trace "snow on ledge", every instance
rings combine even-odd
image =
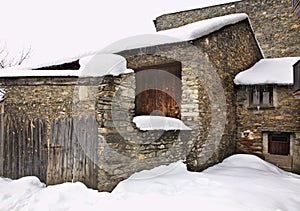
[[[236,13],[238,14],[233,14],[204,20],[189,24],[177,28],[156,32],[159,34],[174,37],[179,39],[180,40],[184,41],[188,41],[196,39],[202,37],[220,29],[225,26],[228,25],[234,24],[248,18],[247,14],[243,13]]]
[[[125,74],[134,72],[133,70],[129,69],[127,69],[127,62],[125,58],[119,55],[113,54],[96,54],[96,55],[85,57],[79,60],[80,66],[80,77],[99,77],[107,75],[110,75],[117,76],[121,74]]]
[[[247,70],[241,72],[235,77],[234,82],[237,85],[248,85],[271,84],[275,84],[288,85],[293,84],[293,66],[300,58],[300,57],[287,57],[283,58],[262,59],[253,66]]]
[[[169,117],[159,116],[138,116],[133,118],[133,122],[135,123],[137,128],[144,131],[149,130],[192,130],[192,129],[186,126],[181,120]]]

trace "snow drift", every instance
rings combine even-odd
[[[129,210],[190,210],[194,209],[201,210],[225,210],[232,211],[236,210],[241,211],[251,210],[278,211],[282,210],[297,211],[300,209],[300,176],[283,171],[253,155],[235,155],[226,159],[221,163],[210,168],[200,173],[192,172],[188,172],[184,163],[178,162],[165,166],[161,166],[152,170],[139,172],[119,184],[112,193],[101,193],[87,188],[81,183],[65,183],[60,185],[48,186],[47,188],[34,177],[27,177],[15,180],[0,178],[0,210],[29,210],[33,211],[46,210]]]

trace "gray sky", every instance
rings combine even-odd
[[[121,39],[140,34],[147,34],[156,32],[152,20],[156,17],[166,13],[190,9],[203,7],[214,4],[219,4],[233,1],[235,0],[153,0],[149,1],[141,0],[111,0],[107,1],[97,0],[25,0],[0,0],[1,4],[1,11],[0,15],[1,25],[1,29],[0,42],[5,43],[11,52],[32,46],[31,63],[52,60],[84,52],[101,48]]]

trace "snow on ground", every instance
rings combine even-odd
[[[298,211],[300,208],[300,176],[280,170],[275,166],[268,163],[255,156],[249,155],[235,155],[226,159],[221,163],[210,168],[200,173],[188,172],[185,165],[181,162],[174,163],[167,166],[162,166],[149,171],[144,171],[134,174],[128,179],[120,183],[112,193],[100,193],[94,190],[86,188],[82,183],[65,183],[60,185],[48,186],[47,188],[34,177],[27,177],[16,180],[12,180],[0,178],[0,211],[11,210],[29,211],[51,210],[55,211],[64,210],[128,210],[132,211],[139,210],[171,210],[175,211],[188,210],[201,210],[244,211],[251,210],[255,211],[259,210],[266,211]]]
[[[234,80],[234,84],[241,85],[274,84],[283,84],[281,85],[293,84],[293,66],[300,58],[300,57],[287,57],[283,58],[262,59],[249,69],[242,72],[237,75]]]
[[[133,122],[137,125],[135,126],[141,130],[187,130],[191,130],[191,128],[187,127],[181,120],[169,117],[159,116],[148,116],[145,115],[141,116],[137,116],[133,118]]]

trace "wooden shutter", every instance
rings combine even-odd
[[[181,62],[172,62],[170,63],[143,67],[135,70],[137,74],[136,75],[136,87],[135,110],[136,116],[143,115],[161,115],[180,119],[181,95],[182,95],[181,86]]]

